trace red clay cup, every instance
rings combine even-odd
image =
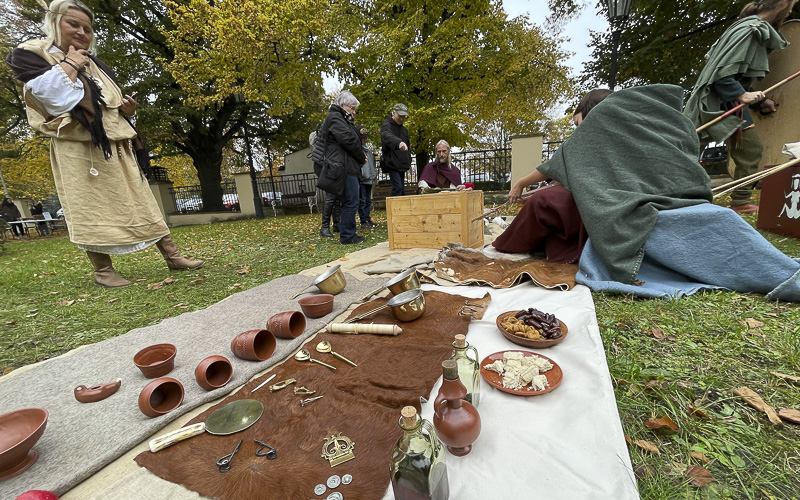
[[[149,417],[157,417],[167,413],[175,409],[182,403],[184,396],[184,389],[181,383],[173,378],[165,377],[156,379],[147,384],[141,392],[138,399],[138,405],[143,414]]]
[[[212,355],[202,360],[197,366],[195,370],[195,377],[198,384],[205,390],[213,390],[223,386],[229,382],[232,377],[233,371],[233,367],[228,359],[220,355]]]
[[[146,378],[155,378],[164,376],[172,370],[174,366],[174,359],[176,355],[176,348],[173,344],[158,344],[149,346],[141,350],[134,356],[133,360],[135,364]]]
[[[0,415],[0,482],[22,473],[34,464],[38,457],[38,452],[32,448],[43,434],[45,430],[49,414],[44,408],[28,408],[14,411]]]
[[[256,361],[263,361],[271,357],[275,350],[276,346],[276,340],[274,335],[268,330],[249,330],[239,334],[231,341],[231,351],[238,357],[242,359]]]
[[[306,326],[305,316],[299,311],[289,311],[276,314],[269,318],[267,325],[267,329],[277,337],[285,339],[293,339],[303,334]]]
[[[298,303],[301,307],[302,312],[309,318],[318,318],[326,315],[332,312],[334,301],[334,296],[330,294],[317,294],[304,297],[298,300]]]

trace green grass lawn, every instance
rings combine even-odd
[[[634,299],[626,296],[594,294],[598,319],[625,433],[633,443],[629,448],[643,499],[702,498],[746,498],[785,499],[800,498],[800,426],[771,424],[765,414],[746,405],[731,390],[744,385],[760,394],[772,407],[800,409],[800,383],[777,377],[770,372],[800,376],[800,305],[767,301],[762,296],[713,291],[676,301]],[[114,259],[116,269],[136,285],[119,289],[104,289],[93,285],[91,267],[85,255],[64,237],[9,242],[0,254],[0,369],[9,370],[55,356],[78,346],[103,340],[184,312],[204,308],[229,295],[343,256],[387,239],[384,211],[373,217],[382,226],[366,234],[367,242],[349,247],[318,236],[319,215],[289,215],[274,219],[240,221],[173,229],[173,238],[188,256],[206,260],[207,265],[196,272],[169,272],[156,248]],[[775,245],[789,255],[800,258],[800,242],[796,239],[764,234]],[[676,430],[649,428],[645,424],[648,419],[669,417]],[[692,466],[702,466],[714,480],[705,486],[691,485],[692,478],[705,472]],[[643,449],[651,444],[661,454]]]

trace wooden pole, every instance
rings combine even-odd
[[[713,196],[714,199],[737,189],[743,185],[753,182],[756,182],[768,176],[776,173],[790,167],[800,164],[800,158],[795,158],[795,159],[775,167],[752,174],[748,176],[726,184],[717,187],[711,190],[713,191],[718,191]],[[725,191],[719,191],[723,189]]]
[[[747,104],[741,103],[734,108],[726,112],[720,116],[713,120],[697,128],[695,132],[699,132],[720,121],[726,117],[731,115],[737,111],[741,109]],[[798,72],[788,77],[765,90],[764,93],[765,95],[797,77],[800,76],[800,70]]]

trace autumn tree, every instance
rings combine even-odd
[[[620,48],[617,81],[622,87],[653,83],[672,83],[690,90],[704,65],[705,55],[713,44],[738,16],[747,1],[733,2],[729,0],[701,0],[668,2],[653,0],[633,0],[630,16],[623,25]],[[607,84],[610,69],[611,33],[607,32],[592,32],[592,59],[586,65],[581,78],[590,86]],[[597,2],[598,15],[606,16],[605,2]],[[793,17],[800,15],[800,5],[795,5]]]
[[[377,131],[394,103],[403,102],[409,106],[411,116],[407,122],[419,169],[425,164],[436,142],[443,138],[455,146],[463,146],[499,124],[509,133],[540,131],[547,117],[545,112],[571,91],[567,68],[563,64],[566,54],[558,48],[558,39],[545,33],[522,18],[509,21],[499,0],[464,1],[460,0],[377,0],[369,2],[351,2],[346,18],[351,21],[343,35],[345,48],[336,58],[336,68],[339,75],[361,101],[358,121]]]

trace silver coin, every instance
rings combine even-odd
[[[333,492],[325,499],[328,500],[343,500],[343,496],[342,493],[338,492]]]
[[[328,478],[326,483],[328,487],[333,489],[337,487],[341,484],[341,480],[339,476],[337,475],[333,475]]]
[[[348,474],[344,474],[346,475],[342,476],[342,484],[347,485],[351,483],[353,479],[352,475]]]
[[[320,495],[324,494],[327,489],[325,485],[321,484],[315,485],[314,492],[316,495]]]

